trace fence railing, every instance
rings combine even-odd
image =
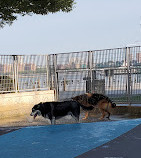
[[[14,55],[12,56],[0,56],[0,62],[1,60],[0,69],[0,93],[17,92],[26,91],[41,90],[46,89],[50,89],[50,87],[48,79],[49,71],[48,60],[48,56],[46,55],[37,55],[23,56],[25,55],[19,56]]]
[[[136,103],[141,103],[141,47],[139,46],[137,47],[130,47],[111,49],[100,50],[80,52],[56,54],[57,71],[58,75],[59,94],[60,100],[73,97],[73,96],[88,92],[97,93],[102,93],[107,95],[111,98],[118,103],[125,103],[129,104]]]
[[[6,93],[26,91],[32,91],[54,89],[56,90],[56,96],[58,100],[62,100],[67,99],[80,94],[88,92],[97,93],[102,93],[107,95],[111,98],[118,103],[125,103],[129,104],[136,103],[141,103],[141,49],[140,45],[135,47],[130,47],[111,49],[89,51],[69,53],[65,53],[46,55],[10,55],[12,56],[2,55],[0,57],[0,93]]]

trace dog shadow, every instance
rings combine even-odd
[[[74,123],[72,124],[63,124],[49,125],[48,132],[51,133],[55,134],[56,133],[61,133],[59,134],[66,132],[75,132],[73,131],[77,132],[75,131],[80,131],[82,127],[80,123]]]

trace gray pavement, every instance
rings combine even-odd
[[[107,143],[101,146],[91,150],[83,154],[76,157],[77,158],[141,158],[141,125],[138,125],[138,126],[126,133]]]
[[[20,127],[0,127],[0,136],[4,134],[6,134],[10,132],[12,132],[16,130],[20,129]]]

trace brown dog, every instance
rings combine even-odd
[[[115,108],[116,106],[116,104],[111,101],[108,97],[101,94],[93,93],[95,94],[91,93],[85,93],[87,94],[80,95],[73,98],[72,99],[79,102],[84,105],[87,106],[93,106],[94,109],[97,106],[101,112],[102,116],[100,118],[101,120],[104,119],[104,118],[107,112],[108,115],[107,118],[110,119],[110,114],[111,108]],[[85,117],[82,119],[87,119],[88,115],[88,110],[85,114]]]

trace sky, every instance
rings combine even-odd
[[[141,45],[141,0],[77,0],[73,10],[68,13],[59,12],[54,14],[50,14],[45,16],[37,15],[21,17],[19,16],[17,21],[16,21],[10,26],[6,25],[3,29],[0,29],[0,54],[19,54],[23,55],[36,54],[52,54],[74,52],[104,49],[111,48],[117,48],[135,45]]]

